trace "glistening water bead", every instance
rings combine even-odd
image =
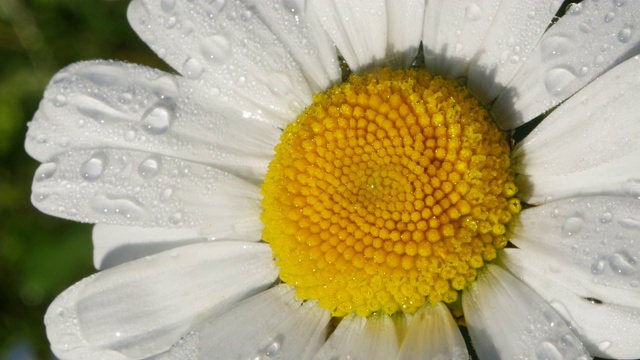
[[[386,68],[361,76],[353,75],[345,82],[315,96],[313,104],[285,129],[263,186],[263,239],[270,244],[283,281],[297,288],[296,293],[301,299],[316,299],[336,317],[354,313],[364,317],[381,310],[391,315],[398,311],[412,313],[426,303],[455,302],[463,289],[476,278],[478,269],[496,257],[496,251],[507,245],[506,226],[521,207],[515,195],[514,175],[510,167],[510,150],[506,135],[499,131],[484,108],[459,84],[436,77],[421,69],[395,70]]]

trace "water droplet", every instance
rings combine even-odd
[[[482,14],[482,10],[478,5],[474,3],[471,3],[466,6],[465,11],[465,19],[470,22],[478,20],[481,16]]]
[[[579,75],[582,76],[586,75],[589,72],[589,68],[587,67],[581,67],[579,71]]]
[[[631,282],[630,280],[629,286],[633,288],[637,288],[640,287],[640,281],[638,280],[632,280]]]
[[[594,58],[594,66],[597,68],[604,64],[606,60],[603,55],[596,55]]]
[[[626,25],[623,29],[619,31],[617,35],[617,39],[622,43],[627,43],[631,39],[632,33],[632,28],[628,25]]]
[[[155,135],[159,135],[165,133],[169,128],[173,119],[173,111],[167,107],[163,105],[157,105],[147,110],[144,114],[141,121],[142,127],[145,131],[151,134]]]
[[[182,69],[182,74],[186,77],[193,80],[198,79],[202,74],[204,70],[203,66],[202,66],[198,60],[192,58],[188,58],[184,63]]]
[[[157,175],[161,165],[161,159],[156,156],[151,156],[144,160],[138,167],[138,172],[142,178],[146,179],[150,179]]]
[[[245,85],[246,81],[246,77],[242,76],[240,76],[236,81],[236,86],[241,87],[243,87]]]
[[[166,201],[170,199],[172,197],[173,193],[173,189],[172,188],[168,188],[164,190],[163,190],[160,196],[160,200],[162,201]]]
[[[611,212],[604,212],[600,217],[600,222],[604,224],[607,224],[611,222],[613,218],[613,216]]]
[[[39,166],[35,173],[35,180],[39,182],[42,181],[46,180],[52,177],[56,171],[57,169],[57,163],[55,162],[46,162],[48,163],[44,163]]]
[[[175,8],[175,4],[176,4],[175,0],[162,0],[160,6],[161,4],[161,9],[166,12],[170,12]]]
[[[571,51],[574,47],[574,43],[570,39],[563,36],[551,36],[543,41],[540,46],[541,55],[543,60],[548,60],[558,56],[566,54]]]
[[[243,11],[240,16],[241,20],[246,21],[250,20],[252,16],[253,15],[251,11],[247,10],[248,11]]]
[[[599,350],[604,351],[610,348],[611,344],[611,342],[609,341],[602,341],[597,345]]]
[[[267,359],[275,358],[279,356],[283,340],[283,336],[280,334],[271,339],[259,352],[259,354],[264,356]]]
[[[207,38],[203,39],[200,44],[201,50],[205,59],[209,61],[217,62],[221,62],[229,56],[231,51],[231,46],[229,41],[226,36],[218,35],[214,35]]]
[[[607,24],[608,23],[612,22],[615,18],[616,14],[614,12],[610,12],[605,15],[604,20]]]
[[[568,8],[567,13],[571,15],[577,15],[581,13],[583,9],[582,4],[576,3],[570,3],[568,6]]]
[[[294,86],[289,76],[285,74],[281,73],[274,73],[269,75],[268,81],[271,88],[276,94],[281,95],[286,95],[291,93]]]
[[[146,214],[146,212],[142,206],[135,200],[126,198],[114,198],[104,195],[96,195],[90,202],[90,208],[101,215],[118,215],[130,220],[141,220]]]
[[[31,201],[34,203],[40,203],[46,200],[50,195],[50,194],[40,191],[36,191],[32,193],[31,197]]]
[[[584,226],[584,222],[581,218],[577,217],[571,217],[566,220],[562,226],[562,235],[566,237],[572,236],[580,232]]]
[[[125,140],[129,141],[133,141],[136,137],[136,131],[132,129],[127,131],[126,131],[124,136]]]
[[[558,67],[548,71],[545,80],[545,85],[548,92],[552,95],[561,96],[564,90],[576,80],[576,76],[573,71],[568,68],[564,67]]]
[[[169,218],[169,222],[174,225],[178,225],[182,223],[183,219],[183,216],[181,212],[179,212],[172,214]]]
[[[511,57],[510,60],[511,63],[514,64],[518,63],[520,60],[519,56],[515,56],[515,55]]]
[[[578,26],[581,32],[582,31],[584,33],[590,33],[592,30],[591,25],[585,22],[582,23],[578,25],[580,26]]]
[[[133,97],[132,93],[129,92],[125,92],[118,95],[118,100],[121,104],[126,105],[130,104],[133,99]]]
[[[106,163],[106,159],[104,155],[100,154],[96,154],[82,164],[80,168],[80,173],[83,178],[88,181],[92,182],[98,180],[103,173]]]
[[[626,219],[619,220],[618,222],[620,226],[626,229],[636,230],[640,230],[640,221],[634,219],[628,218],[624,218]]]
[[[604,260],[604,259],[601,258],[597,260],[592,264],[590,269],[592,274],[595,275],[601,275],[604,271],[606,264]]]
[[[540,360],[562,360],[563,356],[562,355],[555,345],[545,340],[536,347],[535,352],[536,357]]]
[[[558,209],[554,209],[549,212],[550,217],[553,218],[557,217],[559,215],[559,211]]]
[[[622,275],[628,275],[636,272],[636,261],[625,252],[621,251],[622,252],[615,253],[609,256],[608,260],[610,268],[616,273]]]
[[[53,102],[54,106],[58,107],[62,107],[66,105],[68,102],[67,98],[63,95],[57,95],[53,98]]]
[[[165,25],[167,29],[171,29],[175,27],[177,23],[177,18],[174,16],[170,16],[165,24]]]

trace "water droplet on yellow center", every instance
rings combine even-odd
[[[361,76],[351,76],[348,81],[315,96],[313,104],[285,129],[263,185],[263,238],[272,248],[282,281],[296,287],[296,294],[302,299],[316,299],[336,317],[354,313],[364,317],[380,311],[392,314],[398,311],[412,313],[426,303],[455,302],[461,290],[476,278],[477,270],[496,257],[496,251],[506,246],[505,226],[520,209],[510,165],[510,150],[506,135],[499,131],[484,108],[459,84],[436,77],[421,69],[395,70],[386,68]]]

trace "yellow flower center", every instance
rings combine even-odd
[[[418,69],[396,70],[386,68],[361,76],[353,75],[345,82],[315,96],[313,104],[285,129],[263,185],[263,238],[272,248],[282,281],[296,287],[296,294],[302,299],[315,299],[334,316],[344,316],[350,313],[366,316],[381,311],[392,314],[398,311],[412,313],[426,303],[454,303],[463,289],[476,278],[477,270],[496,257],[496,251],[506,246],[505,226],[521,209],[510,168],[510,150],[506,135],[499,131],[484,108],[461,86]]]

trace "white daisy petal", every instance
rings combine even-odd
[[[500,0],[489,0],[480,2],[472,0],[460,0],[455,2],[437,1],[428,1],[425,12],[423,35],[424,54],[426,67],[429,71],[438,75],[444,75],[455,78],[462,75],[466,70],[470,61],[478,51],[482,42],[494,19],[500,3]]]
[[[387,43],[387,23],[386,6],[384,0],[357,0],[353,1],[343,0],[311,0],[310,7],[316,12],[321,24],[329,35],[350,67],[352,71],[357,72],[375,67],[385,60]]]
[[[294,289],[283,284],[256,295],[236,305],[229,311],[232,315],[225,314],[211,320],[184,336],[167,351],[151,357],[147,360],[187,360],[220,358],[247,359],[310,359],[325,340],[330,316],[327,311],[317,306],[315,301],[301,302],[294,294]],[[213,343],[210,339],[217,339]]]
[[[91,276],[73,286],[61,294],[50,306],[45,317],[47,331],[54,353],[61,358],[110,359],[130,358],[140,359],[165,351],[197,324],[213,314],[224,310],[238,301],[265,289],[277,278],[278,271],[272,259],[272,254],[268,245],[236,242],[210,242],[187,246],[128,263]]]
[[[94,150],[73,150],[58,156],[40,166],[36,173],[32,188],[32,201],[37,208],[46,213],[83,222],[136,226],[175,228],[201,228],[201,234],[209,238],[246,239],[259,239],[263,226],[259,219],[261,212],[259,187],[227,173],[205,165],[173,158],[140,152],[110,149]]]
[[[400,68],[408,68],[414,60],[418,51],[422,34],[424,11],[426,5],[424,0],[414,0],[396,1],[386,1],[388,31],[387,48],[388,55]]]
[[[507,249],[505,254],[501,258],[506,267],[536,291],[556,309],[568,323],[582,341],[589,352],[593,355],[601,357],[619,359],[637,359],[640,355],[640,348],[637,343],[640,336],[640,307],[625,306],[608,303],[603,303],[598,299],[589,297],[590,293],[586,291],[581,292],[560,280],[556,279],[555,273],[549,269],[557,269],[557,261],[552,260],[548,254],[534,253],[525,250],[513,249]]]
[[[492,108],[492,112],[495,116],[500,127],[507,129],[515,128],[568,98],[581,88],[619,63],[640,52],[640,33],[633,25],[640,16],[640,1],[604,1],[586,0],[572,6],[565,15],[543,35],[537,49],[532,52],[525,63],[507,86],[507,90],[498,97]]]
[[[140,0],[131,2],[128,11],[129,22],[141,38],[162,58],[175,69],[198,85],[203,92],[211,95],[211,101],[232,104],[237,108],[263,120],[284,127],[290,119],[294,118],[310,103],[312,94],[299,67],[280,41],[245,3],[237,1],[180,1],[164,2]]]
[[[502,359],[525,358],[550,359],[588,359],[589,355],[572,331],[551,306],[531,289],[498,266],[487,264],[486,269],[463,295],[462,301],[465,317],[474,348],[481,359]]]
[[[357,360],[380,359],[394,359],[398,356],[399,347],[394,322],[387,314],[376,316],[370,316],[366,318],[358,316],[352,315],[343,318],[335,330],[314,358],[314,360],[327,360],[341,358]]]
[[[640,167],[636,165],[640,153],[640,124],[638,120],[637,100],[640,96],[640,57],[636,56],[617,66],[586,87],[555,110],[514,149],[515,168],[519,174],[519,188],[523,199],[530,202],[541,202],[548,198],[563,198],[587,193],[596,194],[619,194],[640,196]]]
[[[189,335],[189,340],[176,346],[171,352],[171,359],[181,359],[183,353],[198,354],[192,358],[203,359],[258,359],[267,358],[290,359],[311,359],[325,339],[326,328],[331,317],[327,310],[319,307],[315,301],[302,302],[295,295],[293,286],[280,285],[243,301],[229,311],[209,321]]]
[[[207,241],[207,237],[201,234],[200,229],[184,228],[150,228],[100,224],[96,224],[93,229],[93,257],[94,265],[97,269],[101,270],[164,251],[199,242]]]
[[[532,258],[527,260],[529,265],[557,271],[552,274],[555,280],[563,282],[572,291],[610,303],[636,307],[640,302],[640,241],[638,237],[640,230],[640,200],[620,197],[579,197],[550,203],[527,209],[521,212],[518,225],[514,226],[512,242],[528,254],[532,254]]]
[[[337,58],[335,46],[321,26],[313,11],[307,11],[304,1],[284,0],[263,0],[261,1],[251,1],[250,6],[255,8],[255,12],[288,49],[291,54],[300,65],[313,92],[323,91],[341,79],[341,72]],[[247,3],[251,0],[243,0]]]
[[[465,342],[447,306],[441,302],[431,306],[424,306],[413,316],[401,347],[398,359],[414,359],[451,360],[468,360],[469,356]]]
[[[501,2],[492,24],[475,58],[471,60],[467,85],[472,93],[480,100],[486,104],[490,104],[496,96],[500,93],[522,65],[546,29],[562,3],[556,0],[534,1],[509,0]],[[509,34],[508,38],[504,34]]]
[[[47,88],[38,110],[29,126],[25,147],[31,156],[42,162],[49,161],[58,154],[76,148],[120,148],[165,155],[215,166],[241,176],[259,181],[263,179],[281,132],[272,126],[250,118],[244,118],[227,106],[211,103],[204,94],[183,78],[140,66],[115,62],[96,61],[74,64],[56,74]]]

